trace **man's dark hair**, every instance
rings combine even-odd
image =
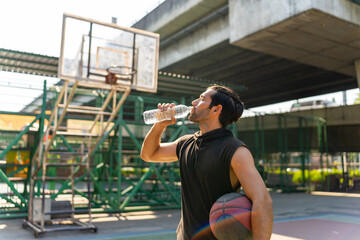
[[[209,106],[210,108],[214,106],[222,105],[222,110],[220,115],[219,116],[219,120],[222,127],[225,127],[230,124],[237,121],[242,115],[244,109],[244,105],[242,101],[240,99],[239,95],[231,89],[227,87],[218,85],[214,85],[209,87],[206,89],[211,89],[216,91],[211,96],[212,101]]]

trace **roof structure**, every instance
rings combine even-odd
[[[42,75],[49,76],[53,77],[57,75],[58,63],[58,58],[49,56],[31,53],[23,52],[12,50],[0,48],[0,70],[15,72],[24,73],[29,73],[38,75]]]
[[[50,56],[36,54],[5,49],[0,48],[0,70],[5,71],[52,77],[57,77],[58,67],[58,58]],[[235,84],[229,84],[222,82],[212,81],[201,78],[195,78],[190,76],[168,72],[160,71],[158,73],[158,90],[155,95],[158,96],[172,98],[185,97],[191,99],[198,96],[209,86],[215,84],[219,84],[228,86],[238,92],[240,92],[246,89],[244,86]],[[42,102],[42,96],[36,96],[32,102],[23,108],[22,112],[33,112],[38,110]],[[94,96],[90,95],[91,96],[82,96],[78,101],[83,103],[93,100]],[[145,96],[155,96],[151,93],[146,93],[133,91],[137,94]],[[50,99],[54,97],[52,93],[49,92],[47,98]],[[55,85],[59,86],[63,85],[59,78],[59,82]]]

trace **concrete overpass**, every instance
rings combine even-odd
[[[299,151],[301,145],[305,148],[306,137],[308,139],[309,149],[319,149],[318,130],[318,119],[324,119],[326,122],[326,130],[328,146],[328,152],[332,153],[341,152],[360,152],[360,105],[350,105],[348,106],[343,106],[284,113],[280,114],[259,115],[257,123],[255,117],[248,117],[240,119],[237,124],[237,128],[239,132],[239,138],[242,139],[254,150],[261,145],[269,152],[277,152],[287,141],[287,147],[289,151]],[[303,144],[300,143],[301,139],[301,133],[303,136]],[[300,126],[299,118],[303,119]]]
[[[248,107],[252,107],[354,88],[360,86],[360,6],[353,0],[271,0],[167,0],[134,25],[134,27],[159,33],[161,37],[159,70],[178,73],[216,81],[221,81],[245,85],[248,89],[240,94]]]

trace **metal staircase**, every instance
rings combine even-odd
[[[33,229],[36,238],[41,233],[64,230],[88,229],[97,232],[96,226],[92,224],[91,211],[91,192],[90,165],[93,154],[99,146],[110,133],[112,123],[117,114],[130,92],[130,87],[98,83],[94,83],[75,81],[71,85],[69,81],[65,81],[62,89],[59,94],[45,131],[45,135],[41,140],[31,163],[30,193],[28,209],[28,218],[24,223],[24,227],[29,227]],[[83,90],[89,91],[89,89],[101,89],[109,92],[101,107],[86,106],[80,105],[74,100],[77,94]],[[73,114],[91,116],[93,120],[91,126],[86,128],[75,128],[67,127],[64,120],[68,114]],[[66,201],[58,200],[59,195],[54,191],[48,190],[49,182],[66,181],[71,187],[71,199]],[[65,138],[70,138],[74,137],[82,139],[80,146],[76,149],[70,146],[65,150],[56,148],[54,142],[55,136],[61,136]],[[86,192],[79,195],[80,191],[76,189],[75,183],[78,171],[85,171]],[[49,168],[66,169],[65,174],[52,176],[49,176]],[[86,205],[79,209],[75,208],[75,201],[76,195],[87,201]],[[75,218],[75,213],[83,213],[88,214],[89,218],[87,222],[82,222]]]

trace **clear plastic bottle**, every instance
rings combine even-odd
[[[183,105],[178,105],[172,108],[168,108],[167,111],[162,112],[158,109],[149,110],[144,112],[143,114],[144,120],[146,124],[151,124],[167,120],[171,120],[172,112],[172,110],[175,110],[175,118],[181,118],[186,117],[191,110],[192,107],[190,107]]]

